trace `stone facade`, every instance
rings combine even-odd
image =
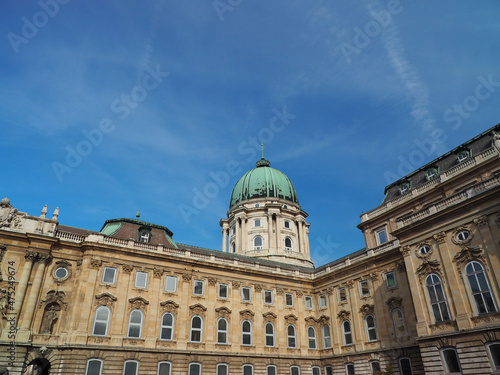
[[[46,218],[46,207],[38,218],[18,211],[5,198],[0,205],[0,306],[1,310],[0,365],[12,374],[35,373],[35,368],[50,368],[50,374],[172,374],[227,374],[256,374],[326,375],[333,374],[371,374],[392,365],[395,374],[500,374],[500,234],[500,154],[493,144],[498,125],[386,188],[386,199],[380,207],[363,214],[359,226],[366,238],[366,248],[313,269],[309,256],[307,215],[297,203],[263,197],[242,202],[228,211],[228,218],[221,220],[224,252],[175,243],[169,229],[134,219],[114,220],[103,233],[66,227],[58,223],[58,209],[51,219]],[[254,252],[254,235],[263,237],[262,252]],[[149,229],[155,241],[140,241],[142,231]],[[285,249],[285,237],[292,238],[292,249]],[[252,224],[254,219],[262,219],[260,228]],[[237,251],[229,251],[234,241]],[[468,150],[467,158],[458,157]],[[240,225],[232,234],[232,225]],[[285,229],[284,220],[291,222]]]

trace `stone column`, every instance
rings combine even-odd
[[[30,293],[27,300],[25,308],[22,315],[20,327],[27,330],[30,328],[35,309],[43,278],[45,270],[47,263],[48,265],[53,257],[49,254],[41,254],[39,258],[38,266],[37,266]]]
[[[304,251],[305,255],[310,258],[310,252],[309,235],[309,229],[307,225],[306,224],[305,231],[305,236],[304,240],[305,244],[305,248]]]
[[[297,231],[297,236],[298,240],[297,241],[298,251],[301,252],[303,251],[301,243],[302,241],[302,235],[300,229],[300,221],[298,220],[295,222]]]
[[[268,246],[269,252],[273,252],[271,251],[274,250],[273,242],[272,237],[273,239],[272,232],[273,220],[271,212],[270,214],[269,212],[267,216],[268,232]]]
[[[282,216],[278,214],[277,213],[276,218],[274,221],[275,226],[275,235],[276,249],[279,250],[280,246],[280,236],[281,222],[280,217]],[[284,248],[284,244],[282,244],[283,249]]]
[[[227,247],[227,231],[225,227],[223,227],[222,232],[222,252],[228,252]]]
[[[241,232],[240,226],[240,222],[239,218],[235,218],[235,245],[236,253],[242,254],[241,253],[240,231]]]
[[[247,221],[246,215],[245,217],[240,220],[242,220],[241,227],[241,237],[242,251],[244,254],[247,250],[247,242],[248,238],[247,234],[248,232],[247,225],[248,219]]]
[[[17,287],[14,305],[14,310],[18,318],[20,316],[20,312],[26,291],[27,287],[34,261],[35,261],[39,253],[27,250],[25,257],[25,261],[19,282]]]

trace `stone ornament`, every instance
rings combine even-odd
[[[208,280],[208,284],[211,286],[215,286],[217,282],[217,279],[213,277],[209,277]]]
[[[90,266],[91,268],[95,268],[97,269],[101,267],[102,263],[102,261],[97,259],[91,259],[90,262]]]
[[[390,297],[386,302],[386,303],[389,307],[390,310],[392,310],[396,308],[401,308],[402,306],[402,298],[400,297],[392,296],[394,297]]]
[[[441,232],[434,235],[433,236],[433,237],[439,245],[445,243],[446,239],[446,234],[445,232]]]
[[[204,316],[207,309],[206,307],[198,303],[190,306],[189,307],[191,316],[192,315],[197,315]]]
[[[284,318],[286,322],[290,324],[295,323],[298,319],[298,317],[292,314],[289,314],[284,317]]]
[[[486,215],[482,215],[474,219],[473,221],[477,227],[481,228],[482,227],[486,227],[488,224],[488,219]]]
[[[162,269],[154,268],[153,271],[153,276],[156,277],[162,277],[164,273],[164,270]]]
[[[255,316],[255,313],[250,310],[247,309],[245,310],[240,311],[240,319],[243,320],[248,320],[253,321],[253,317]]]
[[[59,319],[58,315],[61,308],[56,302],[54,302],[47,305],[44,312],[40,328],[40,334],[53,334],[53,328],[55,324]]]
[[[410,255],[410,250],[409,246],[405,246],[400,248],[400,251],[404,258],[405,257],[406,257]]]
[[[437,260],[432,260],[424,259],[423,263],[417,268],[416,273],[419,277],[421,282],[423,278],[432,273],[436,273],[442,277],[442,274],[440,264]]]
[[[160,306],[164,309],[162,310],[166,312],[172,312],[170,313],[177,312],[175,311],[179,308],[179,304],[178,304],[172,300],[166,300],[168,301],[164,301],[160,302]]]
[[[59,291],[51,290],[46,294],[46,299],[41,299],[39,303],[39,308],[41,308],[44,304],[48,305],[56,303],[60,306],[62,305],[64,308],[64,310],[67,310],[67,303],[68,303],[66,295],[63,291]]]
[[[272,312],[267,312],[262,314],[264,319],[264,321],[268,322],[271,321],[275,321],[277,317],[277,315]]]
[[[221,317],[228,318],[232,311],[228,308],[224,306],[214,309],[218,317]]]
[[[125,273],[131,273],[133,270],[133,266],[129,264],[124,264],[123,263],[122,268]]]
[[[96,301],[97,299],[97,304],[100,305],[112,306],[113,303],[117,301],[117,297],[108,292],[103,292],[105,293],[101,293],[95,296]]]
[[[149,305],[149,301],[148,301],[144,298],[141,296],[137,296],[139,297],[134,297],[129,299],[129,303],[133,304],[132,305],[132,308],[138,309],[142,309],[146,308],[147,305]]]
[[[457,265],[457,269],[460,275],[461,275],[465,264],[473,260],[478,261],[485,266],[488,271],[489,269],[485,260],[483,249],[478,248],[474,248],[464,247],[455,255],[454,260]]]
[[[359,311],[362,315],[364,317],[366,317],[366,315],[373,314],[374,310],[374,305],[369,304],[365,304],[363,305],[362,305]]]
[[[342,310],[337,314],[337,318],[341,321],[347,320],[349,318],[350,314],[350,312],[345,310]]]
[[[8,198],[3,198],[0,202],[0,228],[5,227],[10,227],[18,211],[18,210],[12,207]]]
[[[256,292],[261,292],[263,287],[261,284],[254,284],[254,288]]]

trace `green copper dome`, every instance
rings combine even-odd
[[[293,185],[289,178],[280,171],[270,167],[270,162],[263,158],[256,163],[256,167],[245,174],[236,184],[233,190],[230,203],[230,208],[242,201],[254,198],[273,197],[290,201],[294,203],[298,203],[297,194]]]

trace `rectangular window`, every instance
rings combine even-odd
[[[191,363],[189,366],[189,375],[201,375],[201,364],[197,363]]]
[[[375,231],[377,243],[379,245],[381,245],[387,242],[388,241],[386,229],[384,228],[376,231]]]
[[[85,375],[101,375],[102,365],[102,360],[98,359],[89,359],[87,363],[87,367]]]
[[[354,364],[350,363],[352,364],[347,364],[346,367],[346,374],[349,375],[355,375],[355,369]]]
[[[369,285],[368,284],[368,280],[362,280],[364,281],[360,281],[360,292],[362,297],[370,295]]]
[[[285,296],[285,305],[288,307],[293,307],[293,294],[291,293],[286,293]]]
[[[347,301],[347,296],[346,289],[344,286],[343,288],[339,288],[339,302],[342,303]]]
[[[246,302],[250,302],[251,300],[251,288],[249,287],[242,287],[242,300]]]
[[[411,362],[409,358],[401,358],[399,359],[399,363],[400,371],[401,375],[413,375],[412,373]]]
[[[253,375],[253,366],[249,365],[244,365],[243,368],[243,375]]]
[[[117,268],[108,267],[104,267],[102,282],[102,283],[109,284],[114,284],[115,282]]]
[[[170,292],[176,292],[177,284],[177,277],[173,276],[166,276],[165,285],[165,291]]]
[[[228,285],[226,284],[219,284],[219,298],[222,298],[227,299],[228,297]]]
[[[450,348],[442,350],[442,355],[444,360],[445,368],[445,373],[448,374],[461,374],[461,371],[458,356],[456,350],[453,348]]]
[[[312,375],[321,375],[320,368],[318,367],[312,367]]]
[[[284,223],[284,227],[288,229],[290,228],[290,221],[285,220]]]
[[[325,375],[333,375],[333,370],[331,366],[326,366],[325,369]]]
[[[377,373],[381,371],[380,364],[378,361],[372,361],[371,363],[370,361],[371,372],[373,375],[377,375]]]
[[[123,375],[137,375],[139,363],[136,361],[135,361],[129,360],[131,361],[126,361],[124,365]]]
[[[267,368],[266,375],[277,375],[277,371],[276,366],[272,365],[271,365],[267,366]]]
[[[319,298],[319,307],[320,309],[328,307],[327,306],[327,300],[325,295],[320,295]]]
[[[261,225],[261,221],[260,219],[256,219],[255,221],[254,219],[254,227],[260,227]]]
[[[272,304],[273,302],[273,292],[270,290],[265,290],[264,293],[264,302],[267,304]]]
[[[312,309],[313,307],[313,300],[311,296],[307,296],[303,297],[305,298],[305,308],[308,309]]]
[[[158,366],[158,371],[157,375],[171,375],[171,364],[168,362],[160,362]]]
[[[300,368],[297,366],[292,366],[291,369],[290,374],[293,375],[300,375]]]
[[[394,272],[389,272],[385,274],[385,276],[386,284],[387,288],[392,288],[396,287],[396,281]]]
[[[500,343],[496,342],[491,344],[487,345],[488,351],[492,365],[494,371],[500,371]]]
[[[147,286],[148,273],[147,272],[143,272],[137,271],[136,274],[135,282],[134,286],[137,288],[146,288]]]
[[[229,366],[226,364],[218,364],[217,367],[217,375],[229,375]]]
[[[194,280],[193,287],[193,294],[201,296],[204,295],[204,281],[202,280]]]

